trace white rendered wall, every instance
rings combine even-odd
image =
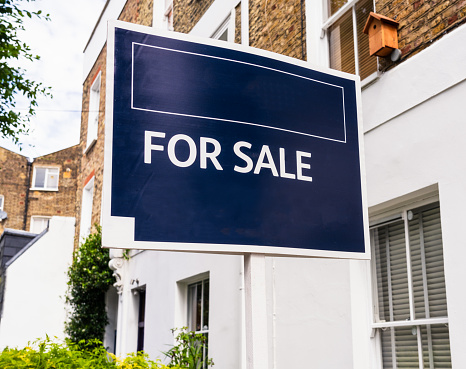
[[[409,194],[426,188],[438,186],[442,227],[452,363],[455,368],[466,367],[466,353],[464,346],[466,339],[466,322],[464,318],[466,269],[462,264],[466,257],[466,243],[463,230],[466,222],[466,147],[464,140],[466,133],[464,106],[466,99],[466,70],[462,61],[466,55],[466,27],[462,26],[444,37],[425,50],[381,77],[381,79],[363,91],[363,100],[368,198],[370,213],[379,212],[386,206],[396,204],[397,199],[409,200]]]
[[[241,331],[242,311],[241,298],[242,290],[241,257],[232,256],[145,251],[132,257],[124,267],[124,288],[121,296],[119,309],[124,311],[117,335],[120,341],[117,345],[120,349],[119,354],[135,352],[137,340],[137,307],[138,297],[132,290],[145,286],[146,292],[145,335],[144,349],[153,359],[165,357],[160,353],[169,349],[175,341],[170,330],[187,325],[186,307],[180,292],[181,286],[178,282],[197,275],[208,272],[210,280],[209,354],[214,358],[217,367],[236,369],[241,367]]]
[[[67,279],[66,272],[72,261],[73,245],[75,229],[75,218],[67,217],[52,217],[49,226],[49,231],[14,261],[6,270],[6,281],[4,299],[3,314],[0,324],[0,349],[7,347],[24,347],[30,341],[40,338],[45,338],[46,334],[50,337],[64,338],[64,323],[66,319],[65,303],[64,298],[67,288]]]
[[[163,358],[162,351],[166,351],[174,341],[169,329],[186,325],[186,307],[182,290],[179,282],[203,273],[209,272],[210,287],[209,354],[219,368],[232,369],[244,368],[244,330],[242,257],[233,256],[145,251],[137,254],[125,262],[123,275],[124,287],[118,308],[122,313],[117,335],[119,340],[117,354],[135,352],[137,339],[137,296],[134,292],[137,288],[146,287],[145,348],[152,358]],[[268,341],[269,361],[273,368],[300,367],[305,361],[321,368],[353,368],[349,261],[343,260],[284,258],[266,258],[267,304],[269,326],[267,336],[263,339]]]

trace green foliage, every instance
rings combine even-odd
[[[179,367],[189,369],[199,369],[206,368],[214,365],[213,361],[207,355],[207,338],[202,334],[196,333],[188,330],[187,326],[180,329],[172,329],[173,334],[178,331],[176,338],[175,336],[176,344],[170,350],[164,353],[170,360],[169,367]]]
[[[97,341],[91,341],[83,342],[79,345],[71,342],[61,343],[54,342],[48,338],[41,341],[36,341],[22,349],[16,349],[6,348],[0,354],[0,368],[5,369],[16,369],[27,368],[44,369],[48,368],[61,369],[167,369],[168,367],[164,365],[159,361],[151,361],[145,353],[130,354],[126,359],[121,359],[106,351],[101,343]]]
[[[19,39],[17,33],[20,30],[24,30],[23,19],[26,17],[30,18],[36,17],[48,20],[48,15],[43,15],[41,11],[31,12],[23,9],[19,5],[21,1],[28,2],[32,0],[0,0],[0,133],[1,137],[9,137],[17,144],[20,133],[27,134],[30,117],[36,113],[34,109],[37,105],[37,97],[40,95],[51,96],[49,89],[45,87],[41,84],[26,78],[24,69],[14,66],[18,60],[24,60],[31,61],[38,60],[39,56],[32,54],[29,46]],[[29,103],[29,108],[26,114],[22,114],[14,111],[18,94],[24,95]]]
[[[70,304],[72,311],[70,319],[66,324],[65,330],[72,342],[77,343],[83,341],[87,342],[95,339],[102,340],[104,335],[105,327],[108,323],[108,319],[105,306],[105,294],[114,282],[114,278],[108,265],[109,261],[109,254],[108,250],[102,248],[101,235],[101,228],[96,225],[97,232],[89,235],[80,246],[74,255],[73,262],[68,271],[68,289],[67,302]]]

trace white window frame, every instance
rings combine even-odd
[[[172,31],[174,30],[173,23],[173,1],[169,1],[165,0],[164,22],[164,28],[167,30]]]
[[[328,17],[329,12],[328,5],[328,0],[324,0],[324,19],[326,18],[322,25],[321,39],[326,39],[327,43],[329,42],[329,28],[335,23],[344,15],[350,10],[352,11],[353,37],[354,52],[355,66],[355,75],[359,75],[359,61],[358,46],[357,33],[356,10],[356,5],[361,0],[350,0],[345,3],[341,8],[332,15]],[[376,56],[377,64],[377,71],[366,77],[361,83],[362,87],[364,87],[379,78],[380,74],[378,66],[379,66],[379,62]],[[327,56],[330,61],[330,50]],[[373,9],[375,9],[375,3],[373,0]]]
[[[89,100],[88,123],[87,136],[86,147],[83,153],[87,153],[97,140],[98,136],[98,126],[100,114],[101,82],[101,72],[100,70],[92,83],[89,92]]]
[[[50,166],[34,165],[33,170],[32,185],[31,190],[46,191],[58,191],[59,187],[60,175],[60,167],[56,166]],[[57,174],[56,174],[58,178],[57,183],[57,187],[51,187],[47,186],[47,180],[49,172],[50,169],[57,170]],[[36,181],[37,169],[45,169],[45,178],[44,187],[36,187],[35,183]]]
[[[219,39],[223,35],[226,30],[227,32],[227,42],[234,42],[235,40],[235,24],[236,12],[235,8],[233,8],[230,13],[211,36],[210,38],[215,39]]]
[[[206,277],[196,281],[192,281],[186,285],[186,299],[187,303],[186,307],[188,328],[196,333],[201,334],[209,334],[209,321],[206,326],[204,320],[204,293],[206,288],[205,283],[208,282],[210,287],[210,278]],[[190,302],[189,295],[189,291],[191,286],[201,284],[201,294],[202,298],[201,305],[201,329],[199,330],[195,329],[195,327],[191,327],[189,326],[191,318],[193,314],[193,308]],[[209,292],[209,307],[210,305],[210,290]]]
[[[89,235],[92,227],[92,212],[93,208],[94,188],[95,176],[93,176],[84,186],[82,194],[81,209],[80,234],[79,238],[81,241]]]
[[[41,216],[33,215],[35,216],[31,216],[30,227],[30,232],[40,234],[44,229],[48,228],[50,219],[51,219],[51,216]],[[40,219],[41,223],[45,221],[47,222],[47,225],[44,227],[40,227],[42,228],[40,232],[34,232],[34,226]]]
[[[419,367],[423,369],[423,348],[421,338],[421,327],[428,327],[428,331],[432,325],[444,324],[448,325],[449,321],[448,316],[440,317],[415,319],[415,308],[413,284],[413,276],[411,258],[411,251],[409,231],[410,230],[408,222],[411,218],[411,209],[416,209],[433,204],[439,201],[438,195],[430,196],[425,199],[410,203],[405,203],[387,212],[381,213],[372,220],[370,225],[370,229],[378,228],[396,222],[403,221],[406,258],[406,264],[409,306],[409,311],[410,319],[401,321],[390,321],[380,320],[379,313],[377,283],[376,254],[374,248],[376,244],[371,231],[371,252],[373,256],[371,266],[373,320],[371,327],[372,329],[372,337],[377,337],[377,341],[376,345],[378,353],[379,368],[382,368],[382,361],[381,338],[376,332],[380,330],[403,327],[413,327],[413,331],[417,337],[418,349]],[[391,360],[396,363],[396,357]],[[394,344],[392,335],[392,349]],[[396,355],[394,349],[392,355]],[[426,314],[429,308],[426,307]],[[425,267],[423,260],[423,270]],[[390,306],[392,305],[390,296]]]
[[[4,205],[4,195],[0,195],[0,211],[3,211]]]

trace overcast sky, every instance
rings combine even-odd
[[[0,146],[29,157],[36,157],[57,151],[79,143],[83,72],[83,51],[106,0],[80,0],[76,2],[68,0],[36,0],[29,4],[25,1],[20,1],[20,5],[25,6],[29,9],[40,9],[45,13],[49,13],[51,20],[47,21],[34,19],[25,21],[26,32],[21,34],[21,39],[31,47],[32,53],[40,55],[41,60],[32,62],[22,62],[21,66],[27,70],[27,77],[52,88],[53,99],[39,98],[36,116],[31,119],[32,131],[29,136],[21,136],[22,148],[21,152],[12,142],[0,138]],[[24,109],[28,106],[24,104],[17,104],[17,108]]]

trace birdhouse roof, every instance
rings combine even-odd
[[[377,19],[385,23],[391,24],[397,27],[398,27],[399,24],[400,23],[388,17],[372,12],[370,12],[363,31],[366,34],[368,34],[370,26],[373,20]]]

